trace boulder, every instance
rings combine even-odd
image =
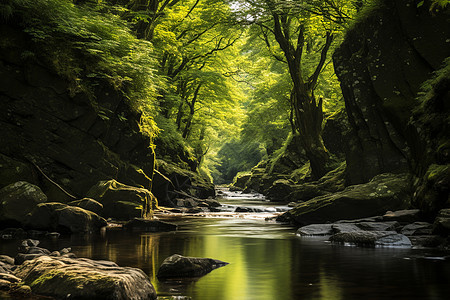
[[[291,181],[286,179],[279,179],[275,181],[274,181],[271,187],[267,190],[266,194],[266,198],[272,201],[285,201],[288,195],[292,193],[293,191],[294,182]]]
[[[184,257],[178,254],[174,254],[164,260],[159,269],[157,275],[158,278],[172,278],[195,277],[199,277],[204,275],[208,273],[217,268],[227,265],[228,263],[221,261],[209,258]]]
[[[25,222],[28,214],[39,204],[47,201],[47,197],[38,186],[22,181],[8,185],[0,190],[0,224],[15,225],[22,226]]]
[[[136,231],[155,232],[171,231],[175,231],[177,230],[177,226],[178,225],[165,222],[159,220],[153,219],[134,218],[134,219],[129,221],[123,225],[124,228],[130,230]]]
[[[304,226],[298,229],[297,234],[301,236],[322,236],[331,235],[339,233],[349,232],[370,231],[394,231],[400,225],[396,222],[357,222],[349,223],[351,222],[337,222],[333,224],[312,224]]]
[[[100,181],[88,191],[87,196],[96,200],[104,206],[101,215],[106,218],[112,218],[120,220],[129,220],[133,218],[142,218],[149,217],[152,213],[154,206],[156,206],[156,199],[151,192],[146,189],[129,186],[118,182],[115,180],[111,180],[107,181]]]
[[[96,230],[107,225],[107,223],[105,219],[90,211],[88,211],[79,207],[75,207],[60,203],[40,203],[31,213],[27,225],[32,228],[43,230],[71,232],[87,232]]]
[[[391,231],[356,231],[354,232],[346,232],[338,233],[330,237],[330,241],[340,243],[346,243],[353,244],[358,246],[371,247],[411,247],[411,241],[405,235],[401,234]]]
[[[289,219],[294,222],[302,225],[326,223],[346,219],[353,219],[370,217],[374,215],[381,214],[389,210],[395,210],[409,207],[410,193],[408,189],[408,180],[409,176],[406,174],[381,174],[372,179],[369,183],[351,186],[340,192],[317,197],[305,202],[299,204],[291,210],[285,213],[284,219]]]
[[[433,224],[433,233],[436,234],[448,236],[450,233],[450,208],[446,208],[448,209],[444,209],[440,210]]]
[[[180,191],[194,198],[205,199],[215,196],[215,190],[214,185],[210,182],[211,181],[195,172],[181,168],[174,164],[159,159],[156,161],[157,171],[154,176],[153,181],[152,191],[159,201],[162,206],[173,206],[173,199],[178,197]]]
[[[334,224],[311,224],[302,227],[297,230],[297,235],[304,236],[322,236],[331,235],[333,234],[332,225]]]
[[[0,273],[0,280],[5,280],[10,282],[11,283],[17,283],[21,281],[21,279],[11,274]]]
[[[145,299],[156,299],[156,292],[147,275],[141,270],[135,268],[121,267],[112,262],[95,261],[88,259],[73,259],[65,257],[58,257],[42,256],[32,260],[26,261],[14,271],[14,275],[22,279],[23,283],[30,286],[33,293],[50,296],[60,299],[70,297],[76,299],[123,300],[132,299],[136,300]]]
[[[406,223],[412,223],[420,220],[420,210],[416,209],[408,209],[406,210],[390,211],[386,212],[383,216],[383,220],[388,221],[396,221],[403,224]]]
[[[10,282],[6,280],[0,279],[0,291],[8,291],[11,287],[11,282]]]
[[[238,173],[235,177],[233,181],[233,187],[235,187],[241,189],[245,189],[247,183],[251,176],[251,174],[249,173]]]
[[[414,222],[416,223],[409,224],[405,226],[401,229],[401,233],[408,236],[429,235],[433,234],[432,233],[433,225],[427,222]]]
[[[72,201],[66,204],[73,206],[76,206],[95,213],[100,215],[103,209],[103,205],[97,201],[93,199],[87,198],[83,198],[83,199]]]

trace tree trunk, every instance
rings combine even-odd
[[[327,173],[327,164],[329,157],[329,153],[326,149],[322,137],[322,124],[323,120],[322,99],[317,103],[314,96],[313,91],[304,89],[300,88],[294,88],[292,97],[295,117],[296,128],[299,134],[301,145],[310,161],[312,174],[315,179],[318,179]]]

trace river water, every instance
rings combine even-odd
[[[166,233],[132,233],[118,229],[109,229],[101,234],[88,236],[73,235],[55,240],[42,240],[41,246],[55,251],[68,246],[77,256],[115,261],[121,266],[138,267],[148,274],[162,300],[174,295],[189,296],[194,300],[237,300],[344,299],[449,299],[450,291],[450,260],[442,253],[431,250],[387,248],[364,248],[350,247],[329,243],[326,238],[303,238],[295,235],[295,228],[278,224],[264,219],[273,216],[273,212],[287,210],[285,206],[274,205],[254,195],[244,195],[226,192],[226,197],[219,200],[231,211],[237,206],[253,207],[268,211],[260,213],[217,213],[200,216],[173,216],[166,218],[179,226],[178,231]],[[175,253],[187,256],[207,257],[229,262],[227,266],[215,270],[203,277],[190,280],[160,282],[155,276],[158,267],[165,258]],[[10,240],[0,240],[0,254],[15,255],[18,241]]]

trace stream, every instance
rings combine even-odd
[[[70,247],[77,256],[115,261],[118,265],[138,267],[148,274],[161,299],[172,299],[168,296],[188,296],[195,300],[231,300],[348,299],[446,299],[450,293],[450,260],[436,250],[349,247],[330,243],[324,238],[295,236],[296,228],[265,220],[277,212],[288,210],[287,206],[270,203],[258,195],[224,191],[224,197],[219,199],[227,213],[206,213],[201,216],[191,215],[171,215],[163,218],[179,225],[177,232],[152,233],[129,232],[116,228],[110,228],[101,234],[91,235],[73,235],[53,240],[42,240],[40,246],[52,250]],[[214,270],[205,276],[189,280],[160,282],[155,275],[159,266],[165,258],[176,253],[186,256],[207,257],[229,262],[227,266]],[[18,240],[1,240],[0,253],[15,256]],[[256,213],[230,213],[238,206],[252,207],[264,211]]]

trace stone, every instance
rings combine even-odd
[[[333,53],[334,68],[341,85],[349,122],[351,128],[345,148],[348,171],[346,180],[350,184],[357,184],[367,182],[373,177],[382,173],[402,173],[410,169],[412,156],[417,155],[417,162],[429,160],[423,157],[428,150],[423,150],[427,142],[415,134],[408,124],[413,111],[420,103],[416,98],[424,81],[428,80],[432,71],[438,70],[449,55],[448,38],[450,31],[447,14],[430,14],[428,6],[419,11],[415,2],[400,0],[382,0],[373,5],[346,33],[345,39]],[[438,131],[448,131],[448,120],[435,127]],[[443,121],[448,115],[448,111],[443,114]],[[433,153],[436,149],[429,148]],[[438,32],[435,28],[442,28]],[[396,52],[397,56],[391,55]]]
[[[11,287],[11,282],[6,280],[0,279],[0,291],[8,291]],[[0,274],[1,276],[1,272]]]
[[[97,201],[93,199],[87,198],[83,198],[83,199],[72,201],[66,204],[73,206],[76,206],[93,212],[99,215],[100,215],[103,209],[103,205]]]
[[[162,279],[165,278],[176,278],[195,277],[199,277],[204,275],[208,273],[217,268],[227,265],[228,263],[221,261],[209,258],[184,257],[178,254],[174,254],[164,260],[158,270],[157,277]]]
[[[47,254],[42,253],[36,254],[34,254],[18,253],[15,258],[14,263],[16,265],[20,265],[24,263],[25,261],[32,260],[36,258],[41,256],[45,256]]]
[[[38,186],[22,181],[8,185],[0,190],[0,224],[8,224],[21,226],[26,222],[27,214],[29,213],[40,203],[47,202],[47,197]]]
[[[11,274],[0,273],[0,280],[5,280],[10,282],[11,283],[17,283],[21,281],[21,279]]]
[[[153,219],[133,218],[135,219],[129,221],[123,225],[124,228],[130,230],[136,231],[155,232],[172,231],[176,231],[177,229],[177,225],[166,222],[161,221],[159,220]]]
[[[301,225],[316,224],[331,222],[335,222],[339,220],[365,218],[384,213],[388,210],[395,210],[408,207],[411,195],[408,188],[409,174],[383,174],[375,177],[369,183],[357,185],[349,186],[345,190],[331,194],[317,197],[299,204],[289,211],[284,214],[292,221]]]
[[[88,191],[87,196],[96,200],[104,206],[101,215],[106,218],[113,218],[119,220],[129,220],[135,218],[142,218],[149,217],[152,213],[154,206],[156,206],[156,199],[151,192],[146,189],[129,186],[118,182],[116,180],[100,181]]]
[[[448,236],[450,233],[450,208],[448,208],[440,210],[433,224],[433,233],[435,234],[444,235]]]
[[[410,240],[405,235],[390,231],[357,231],[353,232],[346,232],[338,233],[330,237],[330,241],[340,243],[347,243],[365,247],[401,247],[410,248],[412,245]]]
[[[395,221],[390,221],[392,222],[361,222],[355,223],[356,226],[362,230],[369,231],[396,231],[396,229],[400,227],[399,223]]]
[[[255,212],[255,210],[253,208],[249,207],[236,207],[234,211],[235,212],[247,213],[251,212]]]
[[[383,220],[388,221],[396,221],[400,223],[412,223],[420,220],[420,210],[416,209],[409,209],[405,210],[391,211],[386,212],[383,216]]]
[[[27,222],[28,226],[36,229],[54,231],[54,230],[69,232],[86,232],[95,231],[107,225],[107,223],[105,219],[90,211],[81,208],[60,203],[41,203],[32,211]]]
[[[333,234],[347,232],[352,232],[361,231],[361,229],[354,223],[339,223],[337,224],[332,224],[332,230]]]
[[[14,265],[14,259],[12,257],[5,255],[0,255],[0,262],[2,262],[6,264],[13,265]]]
[[[408,236],[413,246],[414,247],[418,247],[435,248],[440,246],[445,243],[445,239],[443,237],[436,235],[415,235],[413,236]]]
[[[92,87],[89,92],[75,91],[70,88],[70,80],[58,73],[54,66],[43,62],[52,57],[51,51],[36,51],[27,40],[27,33],[23,32],[23,28],[5,25],[2,29],[1,36],[12,42],[0,48],[0,88],[1,92],[0,111],[0,140],[2,144],[0,153],[21,163],[25,157],[36,164],[46,175],[70,193],[76,196],[85,195],[88,190],[99,181],[112,178],[128,184],[149,185],[150,180],[142,174],[153,174],[153,170],[155,154],[148,136],[140,130],[139,125],[142,116],[129,100],[129,95],[124,94],[105,81],[97,78],[83,78],[83,83]],[[14,163],[6,165],[6,175],[35,183],[22,175],[41,177],[42,187],[50,201],[67,202],[73,200],[42,176],[36,168]],[[19,52],[32,53],[36,54],[35,60],[26,61],[20,58]],[[66,62],[76,60],[74,56],[69,55]],[[19,166],[19,172],[12,169]],[[10,53],[16,53],[13,58]]]
[[[432,231],[433,225],[427,222],[414,222],[414,223],[406,225],[401,229],[401,233],[407,236],[426,235],[431,235]]]
[[[173,207],[174,205],[173,200],[181,194],[189,197],[201,199],[206,199],[210,197],[215,197],[215,189],[213,184],[206,178],[191,170],[181,168],[175,164],[165,160],[156,159],[157,172],[155,172],[153,180],[152,191],[159,201],[159,205]]]
[[[69,294],[71,298],[82,299],[97,299],[124,300],[128,299],[135,300],[146,299],[151,300],[156,299],[156,292],[147,275],[141,270],[135,268],[125,267],[120,267],[113,263],[98,262],[90,259],[75,259],[63,257],[57,257],[43,256],[32,260],[26,261],[13,272],[15,276],[21,278],[23,283],[30,286],[33,293],[45,295],[60,299],[66,298]]]
[[[251,174],[247,173],[240,174],[238,173],[235,177],[233,181],[233,187],[239,189],[237,190],[241,190],[245,189],[247,183],[251,176]],[[231,188],[230,191],[232,191]]]
[[[297,231],[297,235],[304,236],[321,236],[332,235],[333,233],[332,226],[334,225],[330,224],[312,224],[301,227]]]

